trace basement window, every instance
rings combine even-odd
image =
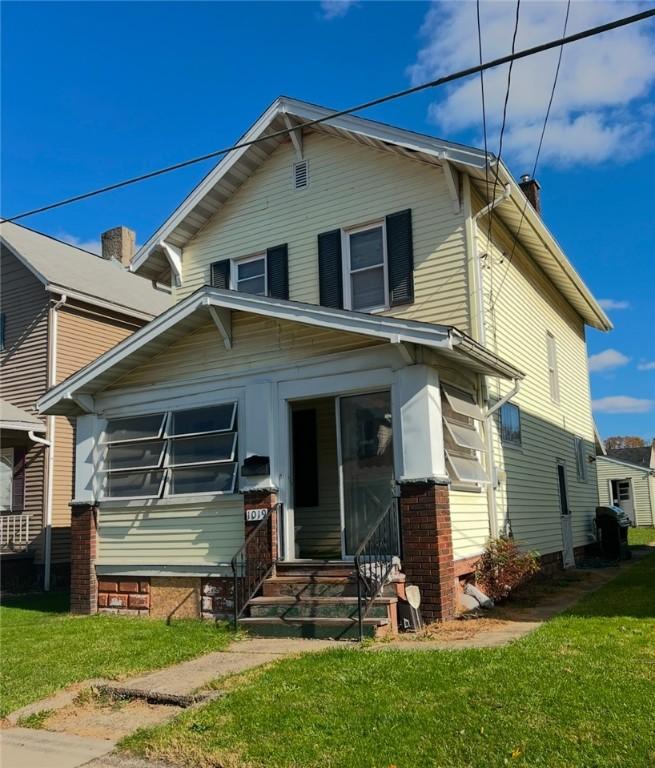
[[[454,482],[454,487],[466,490],[478,489],[480,485],[488,481],[486,474],[479,457],[484,448],[477,423],[483,421],[483,413],[472,395],[449,385],[442,384],[442,410],[444,429],[444,443],[447,469]]]
[[[236,485],[237,471],[237,403],[231,402],[215,406],[109,420],[104,435],[105,457],[103,467],[105,477],[104,494],[105,499],[157,498],[199,493],[233,493]]]

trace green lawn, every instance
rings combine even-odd
[[[72,616],[68,614],[68,596],[59,594],[29,596],[7,600],[0,610],[0,638],[2,657],[0,689],[0,715],[4,715],[26,704],[44,697],[74,682],[96,677],[115,678],[179,662],[225,646],[232,636],[227,627],[191,620],[177,620],[168,625],[162,621],[114,616]]]
[[[629,544],[634,546],[637,545],[647,545],[655,542],[655,528],[649,528],[642,527],[638,528],[630,528],[628,534]]]
[[[551,768],[644,768],[655,765],[655,555],[627,568],[619,578],[524,639],[501,649],[457,651],[334,651],[283,661],[263,671],[250,673],[241,688],[233,685],[229,695],[200,709],[185,713],[167,725],[133,734],[121,746],[137,755],[162,758],[196,768],[225,766],[389,768],[393,767],[493,768],[506,765]]]

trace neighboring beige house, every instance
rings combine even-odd
[[[189,591],[184,610],[213,616],[236,610],[252,628],[268,632],[347,633],[362,607],[372,628],[394,627],[396,596],[375,586],[390,576],[420,585],[426,618],[447,618],[455,612],[455,578],[471,573],[490,536],[510,534],[549,561],[571,566],[576,553],[593,541],[597,486],[584,326],[609,330],[611,325],[538,214],[538,184],[526,178],[518,185],[503,164],[479,150],[350,116],[330,118],[328,109],[280,97],[245,134],[246,142],[291,127],[288,138],[276,136],[228,154],[137,253],[131,267],[137,274],[172,285],[176,306],[39,400],[40,412],[78,418],[76,521],[98,550],[77,553],[86,585],[73,595],[74,610],[138,610],[161,616],[174,583]],[[355,598],[358,580],[365,599]],[[322,120],[303,130],[299,123]]]
[[[170,294],[153,288],[151,282],[129,273],[125,267],[133,253],[133,233],[121,228],[105,234],[103,244],[105,259],[16,224],[0,223],[0,368],[0,558],[4,587],[67,586],[70,554],[70,502],[73,491],[74,420],[64,417],[37,418],[34,403],[50,387],[62,381],[154,318],[170,304]]]
[[[635,526],[655,527],[655,440],[651,446],[610,450],[597,457],[597,471],[598,489],[600,504],[614,504],[622,507]]]

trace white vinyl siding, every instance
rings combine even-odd
[[[248,253],[257,253],[277,242],[288,243],[289,273],[289,296],[291,300],[319,303],[317,236],[321,233],[379,220],[391,213],[409,208],[412,212],[415,302],[388,310],[390,315],[453,325],[467,333],[470,329],[468,310],[468,284],[465,253],[463,213],[455,214],[442,169],[438,165],[433,167],[335,137],[308,132],[304,138],[304,153],[311,166],[312,181],[300,194],[288,180],[295,157],[292,145],[282,145],[254,173],[183,249],[184,284],[174,292],[178,301],[209,281],[209,264],[220,258],[237,259]]]
[[[244,532],[243,498],[239,497],[223,497],[219,501],[150,507],[124,507],[101,504],[98,515],[98,565],[115,565],[139,567],[156,566],[218,567],[222,564],[226,565],[243,542]]]

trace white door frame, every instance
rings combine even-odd
[[[391,391],[392,424],[400,424],[399,406],[394,391],[394,373],[391,367],[343,374],[322,376],[280,383],[278,388],[277,421],[279,427],[277,441],[279,501],[283,503],[283,549],[281,560],[286,561],[295,561],[295,540],[293,496],[290,480],[292,467],[291,448],[291,402],[328,397],[336,397],[385,390]],[[398,476],[398,469],[401,465],[400,441],[394,432],[393,446],[394,464],[394,475]],[[340,439],[339,425],[337,426],[337,442],[339,470],[341,476]],[[340,499],[343,516],[342,484],[340,479]],[[342,554],[344,544],[342,539]]]

